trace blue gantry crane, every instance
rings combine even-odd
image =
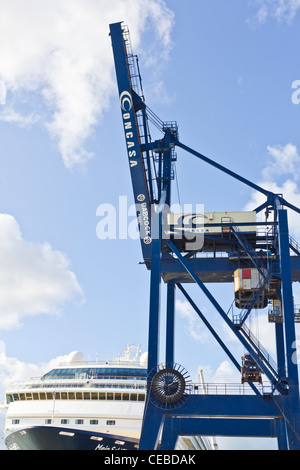
[[[283,196],[267,190],[182,143],[179,139],[177,122],[163,122],[145,103],[138,59],[132,51],[128,27],[121,23],[110,24],[110,30],[125,138],[143,257],[146,266],[150,271],[150,293],[148,347],[148,388],[139,449],[174,449],[178,436],[240,436],[277,438],[279,450],[300,450],[300,410],[298,365],[295,324],[300,321],[300,309],[294,305],[292,282],[300,282],[300,246],[289,234],[287,208],[300,214],[300,209],[286,201]],[[241,213],[186,214],[170,214],[172,183],[176,158],[176,146],[266,196],[265,202],[254,211]],[[226,392],[201,394],[183,367],[174,361],[174,321],[176,288],[181,292],[237,369],[241,372],[243,394],[228,393],[230,385]],[[191,283],[196,284],[247,352],[239,362],[191,297],[186,288]],[[253,309],[267,309],[268,321],[274,325],[276,342],[276,360],[274,360],[246,324]],[[218,282],[234,284],[235,297],[230,310],[224,310],[206,285]],[[162,364],[159,360],[160,292],[163,280],[167,287],[165,359]],[[161,131],[161,139],[151,140],[150,124]],[[266,222],[257,222],[256,214],[265,210]],[[209,252],[209,257],[201,256]]]

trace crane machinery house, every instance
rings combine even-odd
[[[207,252],[212,251],[218,246],[219,248],[223,247],[224,251],[234,251],[234,246],[232,240],[236,241],[233,230],[240,232],[249,241],[255,241],[256,237],[256,211],[245,211],[243,212],[219,212],[197,213],[168,213],[166,226],[164,229],[166,237],[171,239],[180,251],[188,251],[187,243],[196,242],[198,237],[202,239],[202,246],[196,244],[197,248]]]

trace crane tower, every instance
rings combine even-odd
[[[139,449],[174,450],[178,436],[240,436],[277,438],[279,450],[300,450],[300,419],[299,382],[297,358],[295,324],[300,321],[300,309],[294,305],[292,283],[300,281],[300,246],[289,234],[287,208],[299,213],[300,209],[291,204],[281,195],[269,191],[180,142],[177,123],[163,121],[146,105],[143,91],[138,59],[132,52],[128,28],[121,23],[110,24],[110,30],[126,145],[144,262],[150,273],[149,321],[148,340],[148,380],[147,396]],[[174,214],[170,212],[176,146],[265,196],[265,202],[253,211],[243,212],[200,214]],[[199,392],[182,366],[174,362],[174,319],[176,290],[181,292],[233,364],[241,373],[241,386],[245,387],[243,394]],[[246,351],[240,363],[235,357],[188,292],[188,286],[195,283]],[[254,309],[265,309],[270,323],[274,326],[276,342],[276,360],[274,360],[246,324]],[[231,283],[234,287],[234,301],[230,310],[226,311],[211,293],[208,285],[214,282]],[[159,363],[160,290],[164,284],[167,290],[166,313],[165,358],[163,364]],[[258,223],[256,215],[264,210],[273,219]],[[149,126],[155,126],[161,133],[161,139],[152,140]],[[202,257],[202,253],[209,253],[210,257]]]

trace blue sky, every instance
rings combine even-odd
[[[287,199],[300,207],[300,107],[297,90],[300,85],[299,48],[300,1],[286,0],[209,0],[109,0],[55,0],[49,3],[43,0],[0,0],[0,46],[2,59],[0,66],[0,137],[1,141],[0,202],[0,251],[2,267],[0,277],[0,374],[2,395],[7,382],[44,372],[52,360],[79,349],[88,360],[113,358],[128,344],[140,344],[143,351],[147,350],[149,275],[143,265],[139,242],[131,239],[100,240],[96,234],[98,207],[104,204],[118,205],[120,196],[127,196],[129,207],[132,203],[132,191],[120,114],[109,33],[109,22],[124,21],[129,27],[134,50],[139,56],[146,102],[162,120],[177,120],[182,142],[252,180],[284,194]],[[255,207],[260,200],[249,189],[182,151],[178,151],[177,171],[180,203],[203,204],[205,211],[242,210]],[[196,379],[198,367],[203,367],[207,381],[239,381],[238,375],[179,294],[176,316],[176,358]],[[224,336],[238,357],[243,353],[220,323],[215,313],[192,285],[190,291]],[[233,286],[212,285],[211,289],[226,309],[233,300]],[[261,338],[269,342],[269,325],[258,313],[252,324]],[[298,217],[290,213],[291,232],[300,241]],[[174,185],[174,203],[179,196]]]

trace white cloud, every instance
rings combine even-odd
[[[57,314],[64,303],[78,294],[82,299],[82,291],[74,273],[70,269],[70,263],[65,254],[53,249],[48,243],[33,243],[24,240],[17,222],[13,216],[6,214],[0,214],[0,258],[1,262],[0,279],[0,329],[12,329],[20,326],[22,319],[27,316],[42,314]]]
[[[6,388],[13,383],[26,381],[33,377],[39,377],[56,367],[60,363],[69,362],[71,357],[75,353],[59,356],[51,360],[47,363],[37,364],[23,362],[16,358],[6,356],[6,350],[5,343],[0,340],[0,371],[1,393],[2,398]]]
[[[267,21],[268,17],[275,18],[279,21],[285,21],[289,23],[293,20],[297,13],[300,8],[300,0],[257,0],[253,2],[258,8],[256,15],[256,18],[259,23],[263,24]]]
[[[32,113],[28,115],[23,115],[17,112],[16,111],[16,110],[9,106],[5,106],[4,109],[1,110],[0,115],[0,121],[7,122],[11,124],[15,124],[21,127],[29,128],[39,120],[39,117],[35,114]]]
[[[66,167],[71,168],[76,165],[85,163],[92,155],[85,148],[86,140],[90,135],[96,123],[108,107],[111,94],[116,91],[111,45],[109,34],[109,23],[123,21],[129,26],[134,47],[138,47],[143,31],[151,29],[152,46],[157,40],[160,46],[155,48],[155,56],[165,57],[171,45],[170,36],[174,19],[173,15],[162,0],[54,0],[50,2],[43,0],[10,0],[0,0],[0,45],[1,54],[0,69],[0,106],[27,108],[24,118],[28,123],[28,109],[31,101],[36,102],[37,97],[42,99],[47,111],[45,116],[37,116],[47,127],[52,138],[56,141]],[[0,119],[20,124],[23,113],[17,110],[9,113],[4,110],[0,114]]]
[[[0,340],[0,368],[1,390],[1,394],[2,398],[6,387],[11,383],[24,381],[28,379],[32,376],[37,376],[41,375],[41,370],[39,366],[35,364],[25,363],[15,358],[7,357],[6,354],[6,350],[4,342]]]
[[[280,145],[272,146],[269,145],[267,148],[270,158],[266,166],[263,170],[262,175],[266,181],[273,177],[287,175],[291,175],[292,179],[297,180],[300,174],[300,156],[295,145],[290,143],[284,146]]]
[[[261,24],[265,23],[266,20],[268,16],[268,9],[266,5],[267,4],[262,4],[259,9],[256,16],[259,23]]]
[[[284,146],[280,145],[266,147],[270,158],[267,162],[265,167],[262,171],[261,180],[256,182],[260,186],[276,194],[282,194],[285,200],[297,207],[300,208],[300,189],[297,182],[300,174],[300,156],[296,146],[290,143]],[[300,233],[299,214],[288,208],[289,225],[290,233],[296,240],[300,240]],[[245,206],[244,210],[252,210],[264,203],[267,199],[262,193],[254,192],[251,197],[251,199]],[[264,210],[261,215],[264,219]]]
[[[176,310],[179,314],[186,322],[186,330],[188,335],[193,339],[202,343],[205,343],[208,339],[208,334],[207,329],[203,325],[197,314],[190,304],[186,301],[176,300]]]
[[[263,180],[257,183],[259,185],[272,192],[276,194],[282,194],[285,200],[294,205],[300,208],[300,192],[297,183],[291,179],[288,179],[280,185],[273,181],[265,181]],[[288,212],[289,225],[290,233],[294,238],[300,240],[300,235],[299,214],[290,209],[287,208]],[[250,201],[245,206],[244,210],[252,210],[259,206],[266,201],[266,197],[258,192],[253,193]],[[264,219],[264,211],[262,211],[260,216]]]

